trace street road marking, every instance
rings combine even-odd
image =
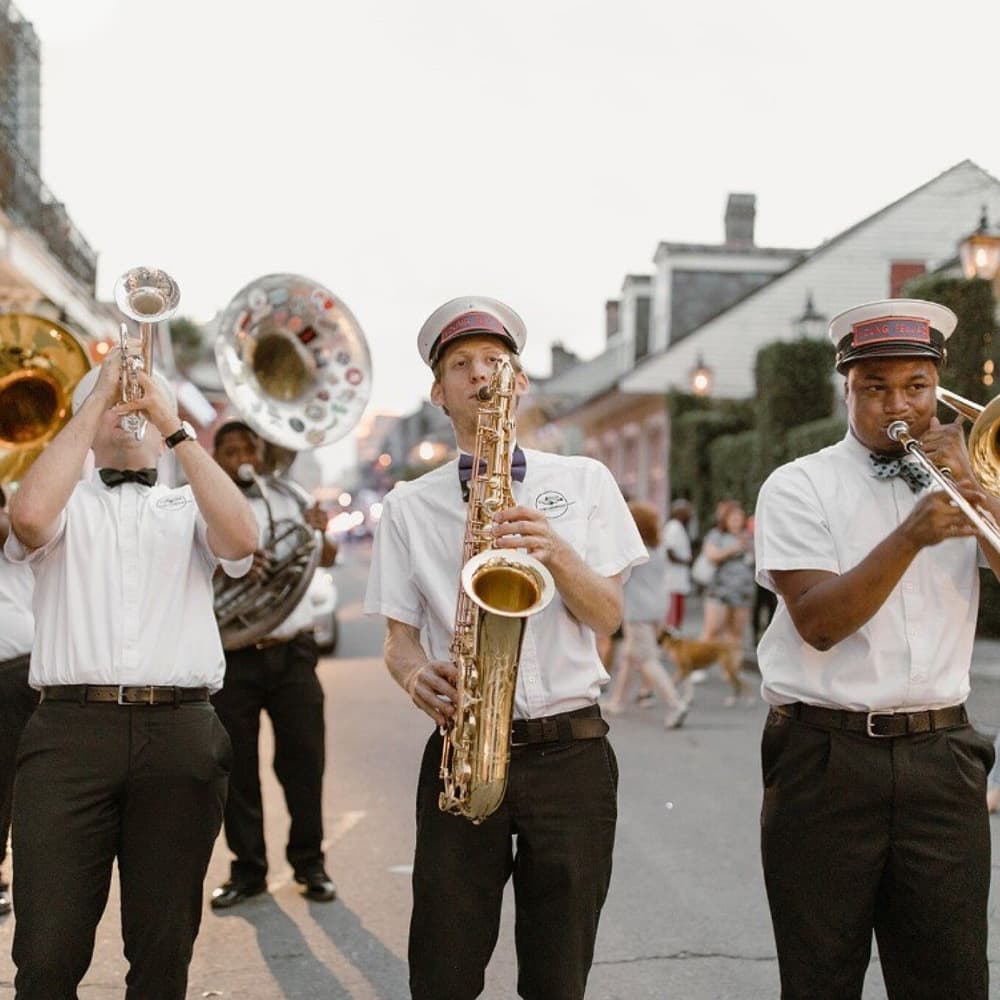
[[[322,847],[324,853],[339,839],[356,826],[366,815],[366,811],[347,811],[332,825],[328,836],[323,840]],[[294,874],[291,868],[286,868],[281,874],[277,880],[272,881],[269,885],[269,889],[272,893],[293,882]]]
[[[328,836],[324,839],[323,846],[325,852],[333,843],[347,833],[363,819],[366,815],[366,811],[348,811],[341,816],[333,825]]]

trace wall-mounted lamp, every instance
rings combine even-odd
[[[793,321],[793,327],[799,338],[820,339],[825,338],[827,323],[827,317],[816,310],[812,293],[810,290],[807,294],[804,313]]]
[[[690,374],[690,385],[692,393],[697,396],[706,396],[711,393],[713,384],[713,371],[704,361],[703,357],[699,354],[697,360],[696,366],[692,370]]]
[[[992,282],[1000,268],[1000,235],[990,229],[985,205],[983,206],[979,225],[975,231],[963,239],[959,245],[959,255],[963,272],[967,279],[977,278]]]

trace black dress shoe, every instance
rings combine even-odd
[[[324,902],[336,899],[337,895],[334,884],[323,868],[315,871],[295,875],[295,881],[305,886],[304,895],[311,900]]]
[[[266,882],[252,883],[244,883],[229,881],[213,891],[210,904],[213,909],[226,909],[237,905],[252,897],[268,891]]]

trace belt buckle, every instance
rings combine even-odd
[[[146,688],[148,694],[146,698],[140,701],[125,700],[125,691],[132,686],[126,685],[118,685],[117,705],[122,706],[127,706],[144,703],[150,705],[155,705],[155,688],[151,685]]]
[[[869,737],[876,738],[890,738],[891,734],[884,734],[875,732],[873,728],[873,720],[878,717],[892,717],[897,713],[894,711],[873,711],[866,714],[866,732]]]

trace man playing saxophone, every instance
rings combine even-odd
[[[508,357],[515,371],[515,401],[529,386],[518,357],[527,336],[522,319],[505,304],[485,297],[465,297],[445,303],[430,316],[417,336],[420,356],[434,371],[430,399],[449,416],[462,457],[394,489],[386,497],[374,547],[364,610],[387,618],[385,659],[392,676],[437,726],[426,744],[419,776],[409,955],[411,995],[418,1000],[457,1000],[479,996],[497,936],[504,884],[513,876],[517,910],[518,993],[530,1000],[583,998],[600,912],[608,889],[616,821],[617,766],[596,701],[606,677],[596,650],[595,632],[613,632],[623,616],[622,584],[630,567],[645,560],[646,553],[615,481],[604,466],[590,459],[514,449],[509,465],[515,506],[498,511],[491,520],[496,550],[523,549],[550,571],[557,592],[549,604],[527,621],[516,682],[507,793],[499,807],[479,824],[440,809],[442,732],[455,718],[458,674],[450,654],[467,516],[465,504],[484,386],[488,385],[501,358]]]

